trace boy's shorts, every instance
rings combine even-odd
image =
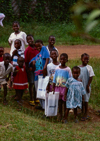
[[[59,92],[59,99],[63,100],[63,101],[67,101],[65,100],[64,100],[64,96],[66,87],[57,87],[56,85],[55,90],[55,92]]]
[[[33,71],[29,71],[29,73],[27,73],[28,82],[30,83],[34,83],[34,72]]]
[[[0,85],[8,84],[6,83],[8,82],[4,79],[0,79]]]

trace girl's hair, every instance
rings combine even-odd
[[[65,53],[63,53],[59,56],[62,57],[63,56],[67,59],[68,59],[68,55]]]
[[[77,66],[74,66],[72,69],[72,73],[75,68],[77,70],[80,71],[80,68]]]
[[[50,55],[52,51],[56,51],[57,53],[59,52],[55,49],[53,49],[50,51]]]
[[[84,56],[88,56],[88,57],[90,56],[86,53],[85,53],[81,55],[81,60]]]
[[[51,37],[55,38],[55,36],[51,35],[49,36],[49,40]]]
[[[41,43],[43,46],[43,41],[39,39],[34,42],[36,43]]]
[[[26,37],[27,40],[28,37],[32,37],[34,39],[32,34],[28,34]]]
[[[15,44],[16,41],[20,42],[20,46],[21,45],[21,41],[18,39],[17,38],[14,42]]]
[[[19,22],[18,21],[14,21],[13,24],[13,26],[16,22],[19,26]]]

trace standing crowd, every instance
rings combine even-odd
[[[4,48],[0,46],[0,90],[2,85],[3,86],[4,92],[4,97],[3,101],[4,105],[7,104],[6,95],[7,97],[7,84],[9,79],[9,88],[11,88],[15,89],[15,95],[11,96],[20,103],[22,102],[22,97],[25,89],[29,88],[30,99],[29,104],[35,107],[35,103],[40,103],[40,106],[36,106],[37,109],[45,109],[45,100],[39,99],[36,98],[37,91],[38,85],[38,76],[49,76],[49,82],[47,86],[47,91],[48,93],[53,91],[53,93],[58,92],[59,92],[58,117],[59,121],[63,120],[62,121],[63,123],[67,123],[68,121],[68,116],[70,109],[73,109],[74,111],[75,122],[78,122],[77,117],[77,109],[80,108],[83,114],[83,116],[80,120],[84,121],[89,118],[88,113],[88,104],[90,96],[91,90],[91,84],[94,74],[92,67],[88,65],[89,59],[89,55],[86,53],[82,53],[81,58],[82,64],[78,66],[74,66],[71,71],[71,69],[67,65],[68,60],[68,56],[66,53],[62,53],[59,57],[59,51],[54,47],[55,41],[55,37],[53,36],[49,36],[48,42],[50,43],[46,47],[43,45],[43,41],[39,39],[34,42],[34,39],[32,35],[26,35],[26,33],[19,30],[20,27],[18,22],[17,21],[13,22],[13,29],[14,31],[10,36],[8,40],[9,44],[11,48],[10,53],[4,53]],[[25,45],[29,45],[28,46],[25,50]],[[64,115],[63,113],[64,110]]]

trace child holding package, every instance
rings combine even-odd
[[[36,96],[35,87],[33,89],[34,81],[34,72],[35,68],[34,67],[32,71],[32,67],[29,67],[29,63],[31,60],[31,59],[35,57],[39,52],[36,48],[34,44],[34,39],[32,35],[27,35],[27,38],[28,46],[25,51],[25,62],[27,75],[29,84],[29,89],[30,97],[30,101],[29,102],[31,106],[34,106],[35,104],[35,102],[39,102],[40,101],[36,100]],[[34,96],[33,94],[34,92]]]
[[[13,72],[13,67],[10,63],[11,61],[11,57],[9,53],[5,53],[3,57],[3,60],[5,61],[0,62],[0,84],[3,85],[4,93],[4,98],[3,102],[5,106],[7,103],[6,97],[7,95],[7,82],[9,79],[11,72]],[[6,76],[9,75],[8,77]]]
[[[62,53],[60,56],[60,61],[61,65],[57,67],[54,75],[53,82],[53,89],[51,89],[55,92],[59,92],[59,120],[63,119],[62,118],[62,106],[64,103],[64,113],[66,109],[66,100],[64,100],[64,95],[66,87],[65,86],[66,82],[68,78],[72,77],[71,69],[67,66],[66,65],[66,64],[68,60],[68,55],[66,53]]]
[[[82,83],[78,78],[80,74],[80,68],[76,66],[72,68],[72,72],[73,78],[69,78],[67,81],[65,86],[66,86],[65,94],[64,96],[64,100],[68,100],[66,102],[66,107],[65,116],[63,122],[63,123],[67,123],[69,111],[70,109],[74,109],[75,123],[76,123],[78,122],[77,117],[77,107],[82,108],[82,97],[84,100],[84,96],[86,93]]]
[[[95,76],[92,68],[89,64],[88,66],[89,59],[89,55],[85,53],[81,55],[81,57],[82,65],[79,66],[81,71],[79,78],[81,79],[84,87],[86,91],[86,94],[84,98],[85,98],[84,103],[85,108],[83,107],[85,109],[85,113],[83,118],[80,120],[84,121],[87,120],[89,116],[88,115],[88,104],[90,96],[91,90],[91,84],[93,77],[94,76]]]
[[[33,58],[30,62],[30,65],[32,63],[35,68],[36,68],[34,72],[35,78],[34,77],[35,87],[36,91],[37,91],[38,85],[38,75],[41,75],[45,77],[47,74],[47,65],[49,62],[49,56],[50,58],[49,53],[45,46],[43,46],[43,44],[42,40],[38,40],[36,41],[35,42],[35,46],[39,52],[39,54],[35,55],[37,56]],[[44,110],[45,104],[44,106],[45,101],[44,100],[40,100],[41,108],[40,106],[36,107],[38,109],[43,108]]]
[[[53,49],[57,50],[58,52],[57,48],[54,47],[55,42],[55,38],[52,34],[50,37],[49,35],[49,41],[48,39],[49,45],[47,46],[46,47],[50,55],[50,51]],[[50,56],[50,62],[52,62],[52,58]]]
[[[16,93],[16,100],[20,102],[21,102],[24,90],[24,89],[28,88],[28,83],[27,76],[24,64],[24,58],[22,57],[18,57],[17,64],[18,62],[18,66],[16,66],[13,74],[14,76],[13,88],[15,89]]]
[[[47,74],[49,77],[49,83],[47,87],[47,90],[48,92],[52,92],[53,79],[55,72],[56,67],[57,67],[61,64],[57,61],[58,55],[58,54],[57,50],[53,49],[50,51],[50,57],[52,58],[52,62],[47,65]]]

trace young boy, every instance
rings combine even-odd
[[[36,101],[37,103],[38,101],[36,99],[35,88],[34,91],[34,98],[33,96],[33,92],[34,78],[34,69],[32,72],[32,68],[29,68],[29,63],[33,57],[35,57],[39,52],[35,47],[34,43],[34,39],[32,35],[27,35],[27,41],[29,46],[26,48],[25,53],[25,60],[26,70],[28,78],[29,86],[30,100],[30,105],[34,106]]]
[[[4,93],[4,98],[3,102],[5,106],[7,103],[6,97],[7,95],[7,82],[9,79],[11,72],[13,72],[13,67],[10,63],[11,61],[11,57],[9,53],[5,53],[3,57],[3,60],[5,61],[0,62],[0,84],[3,85]],[[9,75],[8,77],[6,76]]]
[[[32,65],[36,67],[34,68],[36,68],[34,72],[35,78],[34,77],[35,84],[35,88],[37,92],[38,82],[38,75],[41,75],[45,77],[47,75],[46,71],[47,73],[47,65],[49,62],[49,56],[50,58],[49,53],[45,46],[43,46],[43,42],[41,40],[37,40],[35,43],[35,46],[39,52],[39,54],[35,55],[37,56],[33,58],[30,62],[30,64],[34,64]],[[43,109],[44,109],[44,100],[40,100],[40,103]],[[37,109],[40,109],[40,107],[37,107]]]
[[[56,49],[54,46],[55,42],[55,38],[53,35],[49,36],[49,41],[48,39],[49,45],[47,46],[46,47],[50,55],[50,51],[53,49],[57,50],[58,53],[57,47]],[[50,56],[50,62],[52,62],[52,58]]]
[[[50,92],[52,91],[53,79],[55,72],[56,67],[60,65],[61,64],[57,61],[58,55],[58,54],[57,50],[53,49],[50,51],[50,57],[51,57],[53,62],[49,63],[47,66],[47,74],[49,77],[49,83],[47,87],[47,91]]]

